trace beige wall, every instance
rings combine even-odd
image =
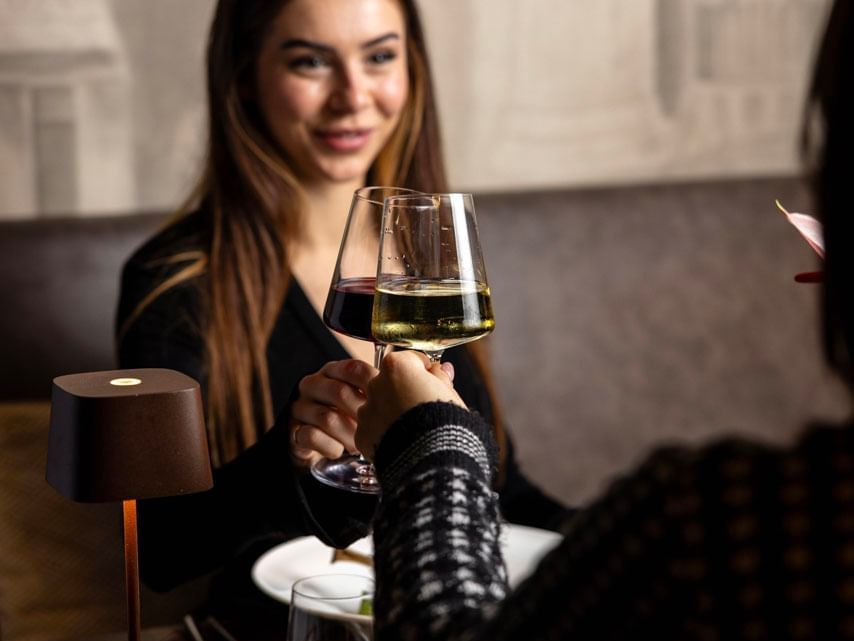
[[[798,166],[795,145],[804,85],[828,0],[421,0],[433,60],[451,178],[456,188],[490,190],[791,172]],[[213,0],[92,0],[60,1],[0,0],[0,194],[0,216],[26,216],[63,211],[85,214],[121,210],[171,208],[186,194],[198,169],[204,136],[203,46]],[[47,120],[45,141],[56,135],[69,147],[63,157],[38,152],[33,87],[68,87],[52,104],[64,129]],[[60,41],[79,54],[76,65],[61,67],[32,50]],[[87,54],[86,42],[101,43],[96,55]]]
[[[135,205],[133,195],[134,172],[130,98],[131,82],[124,45],[118,33],[109,6],[105,0],[77,0],[73,3],[57,1],[0,0],[0,175],[0,215],[26,217],[34,213],[57,214],[73,210],[92,212],[131,208]]]
[[[813,49],[826,12],[827,0],[484,0],[441,1],[422,2],[436,67],[449,162],[455,184],[472,189],[496,189],[789,172],[798,168],[795,141]]]

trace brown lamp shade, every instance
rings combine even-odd
[[[63,495],[75,501],[92,502],[139,499],[186,494],[209,489],[213,486],[199,385],[194,379],[175,371],[164,369],[133,369],[75,374],[56,377],[53,382],[50,427],[46,472],[47,481]]]

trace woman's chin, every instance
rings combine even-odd
[[[318,178],[324,181],[335,184],[358,182],[364,182],[366,176],[370,168],[370,163],[362,161],[360,162],[338,163],[331,163],[320,166],[318,173]]]

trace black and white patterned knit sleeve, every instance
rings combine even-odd
[[[415,407],[390,428],[377,451],[376,464],[383,490],[374,532],[377,591],[375,602],[375,637],[377,641],[504,641],[524,639],[635,639],[639,630],[660,633],[659,638],[681,638],[672,627],[681,623],[668,613],[687,611],[686,593],[673,587],[678,583],[664,560],[669,552],[679,558],[680,548],[661,510],[669,498],[677,508],[684,503],[679,493],[662,492],[683,468],[681,452],[668,452],[653,458],[630,479],[617,482],[599,502],[568,520],[565,540],[546,556],[532,576],[510,594],[499,544],[498,504],[491,487],[494,446],[488,424],[454,406],[435,403]]]
[[[450,404],[428,403],[410,410],[389,429],[376,453],[376,465],[383,490],[374,530],[377,582],[375,636],[376,640],[457,639],[453,630],[474,631],[508,592],[506,572],[499,546],[498,498],[492,488],[497,450],[490,427],[479,417]]]

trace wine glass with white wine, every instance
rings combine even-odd
[[[388,345],[424,351],[433,362],[439,362],[445,349],[479,339],[493,331],[495,324],[486,272],[479,240],[473,200],[470,194],[443,193],[391,196],[385,199],[371,328],[374,340]]]

